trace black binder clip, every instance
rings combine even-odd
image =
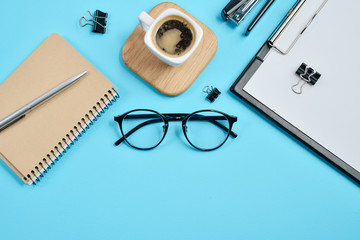
[[[93,32],[100,33],[104,34],[106,30],[106,26],[107,22],[106,19],[108,15],[108,14],[99,10],[96,10],[93,16],[90,12],[91,11],[87,11],[84,15],[84,16],[80,18],[80,25],[83,27],[87,25],[92,25],[93,27],[92,33]],[[86,18],[86,14],[88,13],[93,19],[89,18],[90,19]],[[86,22],[85,24],[81,23],[83,18]],[[92,22],[94,23],[89,23]]]
[[[225,21],[229,20],[229,19],[233,22],[237,24],[239,24],[251,10],[258,2],[258,0],[231,0],[225,7],[222,11],[222,16]]]
[[[221,93],[218,89],[211,86],[206,86],[203,88],[203,92],[207,93],[208,94],[206,98],[212,103],[216,100]]]
[[[303,86],[307,83],[313,86],[314,85],[315,85],[321,76],[322,75],[318,72],[317,72],[312,68],[308,66],[304,63],[302,63],[300,67],[297,69],[296,74],[300,77],[297,83],[292,86],[291,88],[294,93],[298,94],[302,94],[302,90]],[[303,82],[304,83],[300,86],[300,90],[299,91],[295,89],[300,83],[302,80]]]

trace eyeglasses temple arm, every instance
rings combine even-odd
[[[195,115],[196,118],[193,120],[205,120],[210,122],[214,124],[222,129],[226,132],[230,131],[229,130],[229,129],[220,123],[215,120],[226,120],[228,119],[222,116],[207,116]],[[235,132],[231,131],[230,132],[230,136],[234,138],[236,138],[238,136]]]
[[[226,132],[230,130],[228,128],[224,126],[220,123],[214,120],[210,120],[208,121],[214,124],[222,129]],[[230,132],[230,136],[234,138],[236,138],[238,136],[235,132],[231,131]]]

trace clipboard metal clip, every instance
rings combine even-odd
[[[297,94],[302,94],[302,90],[305,84],[307,83],[311,85],[315,85],[321,76],[321,74],[315,71],[315,70],[304,63],[301,64],[301,65],[296,72],[296,73],[299,77],[299,78],[298,82],[291,87],[292,91]],[[302,80],[303,82],[301,86],[300,87],[298,91],[297,89],[300,84]]]
[[[305,31],[311,24],[315,18],[325,5],[328,1],[329,0],[324,0],[312,17],[301,31],[291,43],[289,47],[285,50],[283,50],[279,48],[275,45],[275,43],[280,37],[283,33],[285,29],[289,26],[291,22],[304,4],[305,4],[306,0],[300,0],[289,12],[286,16],[282,22],[282,24],[278,27],[276,32],[273,35],[268,42],[269,45],[280,53],[284,55],[288,54],[302,35]]]

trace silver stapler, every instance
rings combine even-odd
[[[222,11],[222,16],[226,21],[230,19],[233,23],[239,24],[245,17],[250,11],[258,2],[258,0],[231,0],[225,7]]]

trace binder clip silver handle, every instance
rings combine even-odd
[[[293,85],[292,86],[291,88],[294,93],[298,94],[302,94],[302,90],[305,84],[310,82],[310,80],[305,78],[304,75],[305,77],[305,73],[303,74],[301,74],[299,79],[297,83]],[[303,81],[302,85],[300,86],[299,90],[300,91],[296,90],[296,87],[301,83],[299,82]],[[310,76],[311,77],[313,74],[310,75]]]
[[[92,15],[89,10],[87,10],[84,15],[84,17],[83,15],[80,19],[80,25],[83,27],[87,25],[91,25],[94,26],[94,24],[90,23],[89,22],[91,21],[98,24],[103,27],[105,28],[105,26],[98,22],[99,21],[94,20],[96,18],[104,18],[104,19],[107,17],[96,16]],[[86,14],[88,13],[91,17],[95,18],[93,19],[91,19],[86,18]],[[88,22],[84,23],[86,24],[82,24],[82,20],[83,19]]]

